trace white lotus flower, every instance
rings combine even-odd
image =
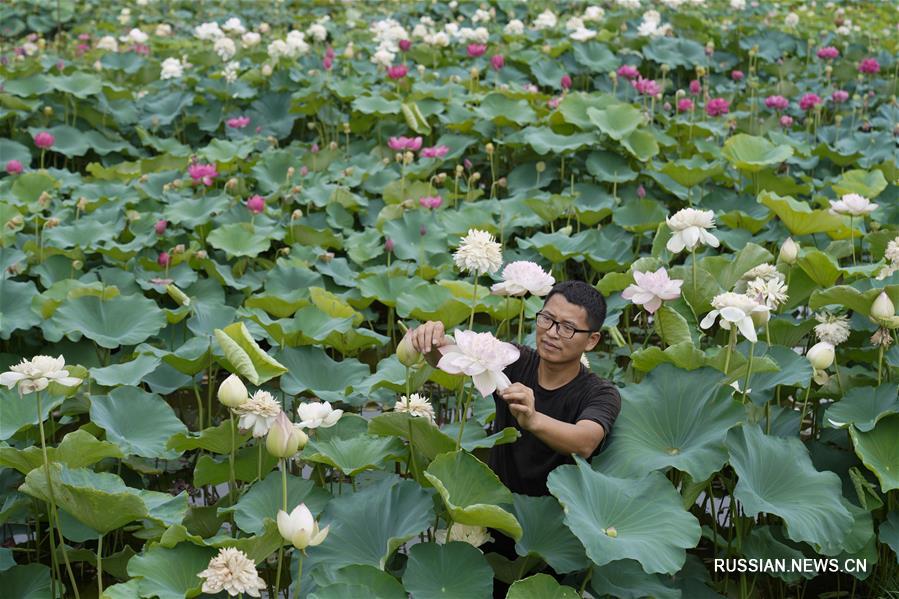
[[[279,510],[277,517],[277,523],[279,531],[284,539],[290,542],[296,548],[302,550],[309,546],[319,545],[327,537],[329,530],[329,525],[320,530],[311,512],[305,504],[301,503],[296,507],[289,514],[283,510]]]
[[[823,341],[816,344],[809,349],[806,356],[809,361],[815,370],[824,370],[830,367],[833,363],[835,356],[835,349],[833,345]]]
[[[435,539],[438,544],[445,544],[449,541],[462,541],[478,547],[489,541],[493,540],[485,527],[454,523],[451,529],[449,539],[447,539],[447,529],[440,529],[435,531]]]
[[[528,293],[541,297],[548,294],[555,282],[554,277],[545,271],[536,263],[529,261],[515,261],[506,265],[502,272],[503,281],[495,284],[491,287],[491,292],[497,295],[522,296]]]
[[[434,424],[435,416],[433,407],[428,399],[416,393],[414,393],[410,396],[402,395],[400,399],[396,403],[394,407],[394,411],[399,412],[406,412],[415,417],[424,417]]]
[[[788,297],[787,292],[787,287],[779,278],[773,278],[767,279],[760,277],[749,282],[747,288],[746,294],[754,298],[758,303],[763,303],[773,310],[787,301]]]
[[[48,387],[51,381],[55,381],[64,386],[71,387],[82,383],[82,378],[69,376],[69,372],[65,367],[65,358],[61,355],[57,358],[44,355],[38,355],[29,360],[22,359],[19,364],[10,366],[10,371],[0,374],[0,385],[5,385],[9,389],[17,385],[19,393],[23,395],[42,390]]]
[[[229,83],[233,83],[237,80],[239,72],[239,68],[240,64],[238,61],[229,61],[225,66],[222,72],[223,78]]]
[[[154,32],[156,36],[161,37],[167,37],[172,35],[172,26],[166,23],[162,23],[156,26],[155,32]]]
[[[799,22],[799,16],[795,12],[791,12],[786,15],[784,21],[785,27],[792,28],[797,26]]]
[[[149,38],[149,36],[138,28],[132,28],[127,35],[122,37],[121,41],[125,42],[129,42],[137,44],[142,44],[146,43]]]
[[[267,48],[267,52],[271,60],[277,62],[280,58],[289,56],[290,50],[287,44],[284,40],[277,39],[268,44]]]
[[[291,30],[286,37],[285,41],[289,50],[289,57],[295,59],[307,53],[310,47],[305,40],[305,34],[297,30]]]
[[[371,60],[375,64],[387,67],[391,66],[396,56],[395,53],[389,51],[389,50],[383,48],[378,50],[372,55]]]
[[[569,36],[576,41],[584,42],[594,38],[597,36],[597,31],[591,29],[585,28],[581,28],[574,31]]]
[[[266,436],[277,416],[282,411],[280,405],[269,392],[261,389],[256,391],[250,399],[236,408],[235,413],[239,414],[239,428],[246,430],[252,429],[252,436],[256,438]]]
[[[706,230],[714,227],[714,213],[710,210],[700,210],[692,208],[684,208],[670,217],[666,217],[666,222],[673,234],[666,246],[670,252],[677,253],[685,249],[692,251],[698,244],[704,244],[714,247],[719,247],[719,240]]]
[[[320,42],[326,40],[328,35],[327,29],[320,23],[313,23],[307,30],[307,34],[315,40]]]
[[[339,409],[332,409],[330,402],[308,402],[299,405],[297,409],[300,419],[299,426],[303,428],[328,428],[334,426],[343,414],[343,410]]]
[[[599,6],[591,6],[586,9],[582,18],[585,21],[601,21],[604,16],[604,10]]]
[[[723,329],[730,330],[732,325],[736,325],[741,334],[754,344],[757,340],[753,313],[765,317],[769,316],[769,310],[767,306],[760,304],[751,297],[742,294],[727,292],[715,296],[712,301],[713,310],[708,313],[700,323],[700,327],[704,329],[711,327],[719,316],[721,317],[720,324]]]
[[[874,211],[879,205],[875,203],[871,203],[869,199],[857,194],[852,193],[843,195],[841,199],[836,201],[830,200],[831,207],[828,211],[832,214],[838,214],[854,216],[864,216]]]
[[[194,30],[194,34],[198,39],[206,41],[217,39],[226,35],[224,33],[216,22],[207,22],[195,27]]]
[[[816,336],[819,341],[826,342],[836,346],[844,342],[849,338],[850,332],[850,328],[848,322],[848,317],[844,315],[834,315],[825,311],[815,316],[816,320],[821,324],[816,325],[814,329]]]
[[[460,245],[454,254],[454,263],[464,272],[473,272],[477,274],[493,273],[497,271],[502,264],[501,246],[490,233],[476,229],[469,229],[468,234],[461,240]]]
[[[631,300],[634,304],[641,305],[651,314],[655,313],[661,306],[663,301],[677,299],[681,293],[681,287],[684,281],[680,279],[671,279],[663,266],[654,272],[643,272],[635,271],[633,275],[635,283],[628,286],[621,294],[624,299]]]
[[[500,341],[489,332],[479,333],[472,331],[462,331],[457,329],[455,335],[455,344],[441,347],[439,351],[443,354],[438,362],[437,367],[451,374],[464,374],[470,376],[476,388],[486,398],[496,390],[502,391],[512,383],[503,372],[506,366],[518,360],[520,352],[513,344]]]
[[[524,31],[525,25],[521,20],[517,19],[513,19],[508,22],[504,28],[504,33],[507,35],[521,35]]]
[[[218,400],[224,405],[230,408],[236,408],[248,401],[249,397],[246,387],[239,377],[232,373],[220,384],[217,393]]]
[[[228,61],[235,55],[237,50],[235,42],[231,39],[227,37],[222,37],[215,40],[213,48],[215,53],[220,57],[222,61]]]
[[[785,277],[776,267],[770,264],[765,263],[756,266],[744,273],[741,277],[744,281],[751,281],[760,278],[766,280],[775,280],[784,281]]]
[[[244,33],[241,37],[242,46],[245,48],[253,47],[259,44],[261,40],[261,35],[253,31]]]
[[[229,595],[234,596],[245,593],[254,597],[260,597],[260,591],[265,589],[266,585],[265,581],[259,576],[254,563],[243,551],[232,547],[221,548],[217,555],[210,560],[206,570],[200,572],[197,576],[205,579],[202,588],[203,593],[218,594],[223,590],[227,591]]]
[[[95,48],[109,51],[116,52],[118,51],[118,42],[113,36],[107,35],[101,38],[97,43]]]
[[[888,243],[886,251],[884,257],[888,260],[893,263],[899,263],[899,237],[896,237]]]
[[[537,30],[550,29],[555,27],[557,23],[557,17],[551,10],[547,9],[539,15],[532,25],[533,28]]]
[[[173,57],[169,57],[162,62],[161,67],[160,79],[166,80],[164,79],[180,78],[183,76],[184,68],[182,62]]]
[[[477,23],[481,22],[488,23],[492,20],[492,16],[488,11],[478,8],[475,12],[471,19],[473,23]]]
[[[299,425],[292,423],[282,410],[276,417],[266,437],[266,448],[271,455],[280,459],[286,459],[291,457],[304,447],[308,441],[308,437]]]
[[[241,19],[236,17],[231,17],[222,25],[222,29],[227,32],[233,34],[237,35],[241,35],[245,33],[246,29],[242,23]]]

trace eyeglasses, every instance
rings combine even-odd
[[[537,326],[543,329],[549,329],[554,325],[560,337],[570,339],[577,333],[583,332],[586,333],[591,333],[595,331],[588,329],[578,329],[566,323],[562,323],[541,312],[537,312],[536,317],[536,322]]]

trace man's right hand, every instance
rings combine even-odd
[[[442,346],[448,345],[452,343],[451,339],[445,335],[445,329],[443,323],[438,321],[428,321],[413,329],[409,330],[408,334],[415,350],[426,355]]]

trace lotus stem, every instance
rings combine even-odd
[[[697,271],[695,251],[695,246],[691,249],[692,275],[692,282],[693,294],[696,295],[697,279]]]
[[[197,404],[198,414],[198,421],[197,430],[201,431],[203,427],[203,415],[204,417],[203,404],[202,399],[200,395],[198,386],[194,382],[194,391]]]
[[[664,336],[663,323],[661,318],[658,318],[654,321],[659,324],[659,336],[662,343],[663,347],[666,345],[666,341]]]
[[[229,407],[229,413],[231,433],[231,446],[229,456],[230,493],[232,496],[232,501],[237,488],[235,470],[235,457],[237,440],[236,439],[236,428],[233,411]]]
[[[261,481],[262,479],[262,463],[263,459],[262,446],[262,437],[257,440],[257,479]]]
[[[592,576],[593,568],[590,568],[581,584],[578,594],[579,596],[583,596],[584,591],[588,583]]]
[[[476,270],[474,277],[474,290],[472,299],[471,312],[469,322],[469,329],[472,329],[473,325],[473,321],[476,307],[477,298],[478,276],[479,274]]]
[[[884,347],[882,343],[879,345],[878,360],[877,377],[877,381],[878,387],[881,383],[881,373],[883,358],[884,351]]]
[[[460,426],[456,442],[456,450],[461,449],[461,442],[469,408],[473,394],[473,383],[468,389],[468,395],[463,405],[463,409],[460,418]]]
[[[851,251],[853,266],[856,266],[856,260],[854,244],[854,216],[850,214],[850,239]]]
[[[103,594],[103,585],[102,578],[103,574],[102,563],[103,541],[103,535],[101,534],[98,538],[97,566],[98,570],[97,577],[99,594],[98,595],[99,598],[102,598]]]
[[[521,304],[519,313],[518,330],[518,335],[517,337],[519,345],[522,343],[523,335],[523,328],[525,305],[525,300],[523,296],[521,299]]]
[[[415,456],[414,447],[414,439],[412,421],[410,416],[408,421],[409,437],[410,463],[411,468],[413,475],[414,479],[418,470]]]
[[[803,423],[807,410],[810,392],[811,386],[811,381],[807,388],[805,395],[800,421],[800,428],[799,432],[801,436],[801,434]]]
[[[728,345],[726,351],[725,365],[724,368],[725,375],[729,374],[729,368],[731,353],[733,349],[735,338],[736,331],[734,327],[735,326],[731,326],[729,337]]]
[[[755,343],[751,343],[750,348],[746,374],[742,396],[742,403],[745,404],[751,375],[753,359]]]
[[[295,598],[300,599],[301,579],[303,567],[303,552],[298,549],[298,567],[297,578],[296,593]]]
[[[282,502],[283,510],[288,513],[287,498],[287,474],[285,461],[283,458],[279,460],[279,468],[281,472],[282,480]],[[280,593],[280,587],[281,569],[284,551],[283,546],[283,538],[281,545],[279,548],[276,572],[275,589],[275,597]]]

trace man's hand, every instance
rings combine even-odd
[[[500,397],[508,403],[510,411],[515,418],[521,428],[525,430],[531,430],[533,425],[539,417],[539,413],[535,409],[535,401],[533,389],[521,383],[516,382],[511,385],[499,393]]]
[[[408,331],[407,333],[415,350],[424,354],[426,359],[431,366],[436,367],[436,365],[442,355],[437,349],[453,343],[445,334],[444,323],[437,321],[428,321],[423,324],[415,328]]]

